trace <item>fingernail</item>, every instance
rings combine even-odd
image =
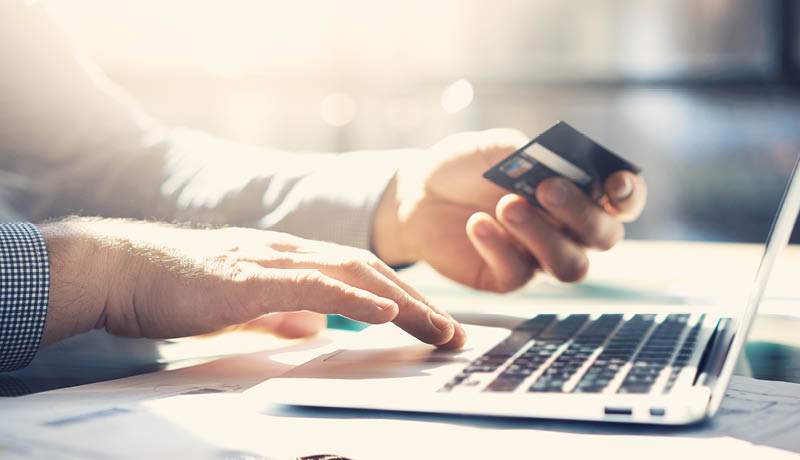
[[[452,327],[452,322],[446,317],[435,312],[431,312],[429,316],[432,324],[438,329],[442,331],[446,330],[450,327]]]
[[[609,193],[613,199],[621,200],[626,198],[631,195],[633,190],[633,186],[632,182],[630,178],[626,176],[622,176],[621,184],[619,180],[617,186],[614,190],[610,190]]]
[[[514,224],[524,224],[528,219],[528,211],[522,203],[511,204],[508,209],[507,207],[506,216],[507,220]]]
[[[549,180],[542,184],[543,190],[542,189],[543,197],[547,204],[554,206],[559,206],[564,204],[567,200],[569,191],[565,184],[561,180],[555,179],[557,180]]]
[[[485,222],[479,222],[473,227],[474,233],[478,236],[483,238],[487,238],[493,236],[494,230],[491,225]]]

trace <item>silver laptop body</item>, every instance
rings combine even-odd
[[[704,306],[622,307],[616,309],[580,308],[541,310],[506,327],[464,325],[470,339],[463,350],[444,351],[419,343],[392,324],[371,327],[355,336],[351,343],[339,343],[329,352],[253,388],[247,393],[254,402],[310,406],[401,411],[645,423],[675,425],[693,423],[714,415],[719,407],[757,311],[771,271],[781,250],[786,246],[800,208],[800,182],[796,163],[771,229],[748,303],[733,315]]]

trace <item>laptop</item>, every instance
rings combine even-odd
[[[532,317],[519,319],[511,328],[465,325],[469,338],[464,350],[445,351],[417,342],[392,324],[371,327],[360,333],[349,343],[334,344],[331,351],[251,389],[247,394],[256,401],[308,406],[451,414],[523,417],[677,425],[694,423],[713,416],[718,410],[752,324],[779,252],[787,245],[800,207],[799,155],[767,239],[749,300],[742,306],[720,312],[708,306],[669,306],[597,311],[598,308],[538,310]]]

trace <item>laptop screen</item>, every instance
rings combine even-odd
[[[798,155],[780,204],[767,238],[764,252],[758,269],[751,294],[745,311],[741,318],[741,323],[737,332],[737,341],[745,340],[749,327],[755,316],[759,304],[767,286],[769,277],[780,253],[787,245],[800,210],[800,181],[798,167],[800,163],[800,155]]]
[[[775,218],[766,241],[765,249],[760,263],[749,299],[743,314],[737,317],[736,332],[730,347],[726,361],[721,373],[721,379],[727,386],[727,381],[733,373],[734,366],[744,347],[751,326],[755,318],[759,305],[767,286],[770,275],[780,253],[787,245],[800,209],[800,181],[798,167],[800,163],[800,153],[797,158]],[[718,408],[724,392],[718,392],[712,398],[711,407],[712,413]]]

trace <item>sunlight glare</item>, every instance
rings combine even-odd
[[[447,87],[443,92],[441,96],[441,104],[446,113],[452,114],[456,113],[468,107],[473,102],[474,91],[470,82],[464,79],[459,79]]]
[[[329,125],[336,127],[341,127],[347,125],[355,119],[357,112],[357,105],[355,101],[350,95],[340,92],[335,92],[327,95],[322,101],[320,105],[320,113],[324,121]]]

